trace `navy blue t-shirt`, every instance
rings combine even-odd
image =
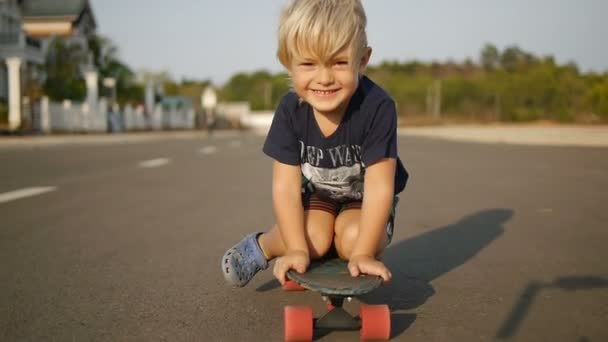
[[[323,135],[314,116],[312,107],[307,103],[300,100],[296,93],[289,93],[283,97],[276,111],[263,148],[264,153],[281,163],[301,166],[302,174],[308,183],[304,190],[317,193],[320,197],[342,202],[363,199],[365,167],[385,158],[397,158],[397,168],[395,178],[395,194],[404,190],[408,178],[408,174],[397,154],[397,117],[395,103],[387,93],[368,78],[363,76],[336,131],[327,138]]]

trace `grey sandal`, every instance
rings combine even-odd
[[[257,240],[257,236],[262,233],[253,233],[248,235],[233,247],[227,250],[222,259],[222,272],[227,282],[234,286],[241,287],[246,285],[254,276],[259,271],[268,268],[268,263],[261,249]]]

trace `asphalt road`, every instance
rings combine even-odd
[[[127,143],[13,147],[0,149],[0,341],[282,341],[282,306],[290,304],[311,304],[318,314],[325,306],[315,293],[289,293],[281,291],[269,270],[258,275],[246,288],[234,289],[225,285],[219,268],[221,254],[248,232],[267,229],[272,223],[270,180],[270,160],[261,154],[262,137],[248,135],[146,140]],[[608,148],[493,145],[435,140],[421,137],[400,137],[400,154],[412,176],[398,208],[395,236],[384,257],[394,276],[394,281],[360,300],[366,303],[388,303],[392,310],[394,341],[608,341]],[[316,337],[320,341],[358,341],[358,332],[336,332]],[[357,312],[356,300],[347,309]]]

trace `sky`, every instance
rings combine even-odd
[[[582,71],[608,72],[608,0],[598,0],[363,0],[368,19],[368,41],[373,50],[371,65],[378,64],[385,60],[409,61],[414,59],[425,62],[450,60],[461,62],[468,58],[478,61],[481,49],[488,42],[501,49],[513,45],[539,56],[552,55],[558,63],[575,62]],[[221,85],[237,72],[250,72],[262,69],[275,72],[284,70],[276,58],[276,36],[278,17],[287,0],[90,0],[98,27],[98,33],[111,39],[118,48],[120,59],[134,70],[168,71],[175,80],[188,79],[211,80],[216,85]]]

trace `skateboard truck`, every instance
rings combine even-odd
[[[343,330],[347,331],[350,330],[361,330],[361,321],[359,317],[354,317],[343,308],[343,304],[345,299],[350,302],[353,297],[333,296],[323,296],[323,300],[329,301],[327,304],[329,311],[324,315],[314,321],[314,328],[320,329]]]

